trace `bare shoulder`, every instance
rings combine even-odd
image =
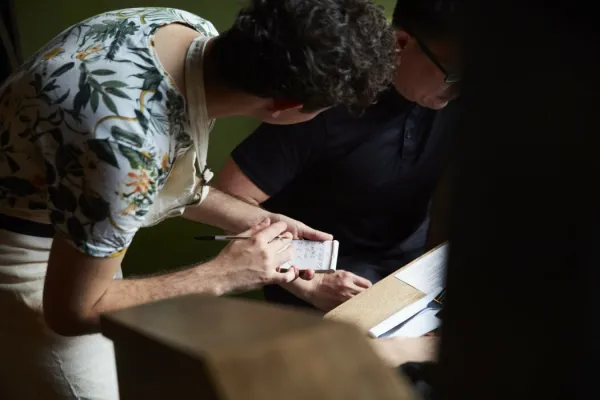
[[[158,59],[167,73],[172,79],[181,93],[185,96],[185,82],[184,78],[185,62],[187,51],[192,41],[202,34],[191,27],[178,23],[172,23],[159,28],[154,35],[152,42]]]

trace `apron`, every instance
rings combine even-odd
[[[203,72],[202,65],[205,46],[210,38],[200,36],[193,41],[188,50],[186,61],[185,75],[187,100],[187,110],[189,118],[189,129],[194,145],[183,154],[177,158],[166,181],[145,218],[142,226],[146,227],[155,225],[168,218],[182,215],[186,207],[197,205],[207,197],[209,190],[208,184],[213,177],[213,173],[206,165],[210,131],[214,125],[214,120],[209,120],[206,107]]]
[[[55,334],[46,326],[43,315],[43,287],[53,238],[25,235],[0,229],[0,399],[27,399],[59,400],[72,399],[115,400],[119,398],[113,343],[99,333],[75,337],[65,337]],[[209,38],[202,36],[194,40],[189,49],[186,59],[186,79],[189,126],[194,145],[177,159],[164,186],[150,210],[143,226],[152,226],[167,218],[181,215],[186,206],[198,204],[208,196],[208,183],[213,175],[206,165],[209,134],[215,121],[208,120],[205,103],[202,69],[202,55]],[[115,279],[122,278],[120,270]]]

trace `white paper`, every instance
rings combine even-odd
[[[294,240],[290,243],[295,249],[295,256],[293,260],[282,265],[280,269],[285,270],[293,266],[300,270],[312,269],[316,271],[327,271],[336,269],[339,243],[336,241],[327,241],[323,242],[303,240]]]
[[[441,320],[435,315],[441,310],[437,309],[424,309],[415,317],[384,337],[394,337],[398,336],[407,337],[420,337],[438,328],[441,324]]]
[[[445,286],[445,267],[447,258],[448,244],[444,245],[420,258],[407,267],[396,274],[395,277],[409,285],[426,294],[430,294],[437,289]]]
[[[413,316],[427,307],[428,304],[435,299],[435,298],[443,289],[438,288],[429,294],[413,303],[403,308],[374,327],[369,330],[369,335],[376,338],[381,337]]]

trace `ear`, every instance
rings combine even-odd
[[[405,48],[409,42],[410,36],[407,32],[401,29],[396,29],[395,33],[396,39],[395,47],[396,59],[396,63],[397,67],[400,64],[401,60],[402,53]]]
[[[396,37],[396,50],[397,52],[401,52],[405,48],[409,41],[411,37],[412,36],[405,31],[401,29],[396,29],[395,33]]]
[[[267,108],[273,118],[277,118],[281,112],[297,109],[302,109],[303,105],[296,102],[284,100],[273,100],[271,105]]]

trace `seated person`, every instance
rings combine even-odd
[[[287,126],[263,124],[232,152],[230,159],[217,179],[216,188],[275,213],[281,213],[334,236],[340,243],[338,270],[335,274],[324,274],[312,281],[267,286],[264,290],[267,300],[285,304],[314,307],[327,311],[362,291],[423,253],[426,248],[445,240],[443,217],[445,206],[443,185],[438,185],[445,170],[451,140],[450,131],[458,105],[448,103],[458,95],[455,53],[453,1],[445,1],[438,7],[439,1],[421,0],[398,0],[393,18],[396,35],[397,66],[394,84],[361,116],[354,115],[339,107],[329,109],[311,121]],[[432,205],[431,226],[429,222],[429,210],[436,187],[441,188]]]

